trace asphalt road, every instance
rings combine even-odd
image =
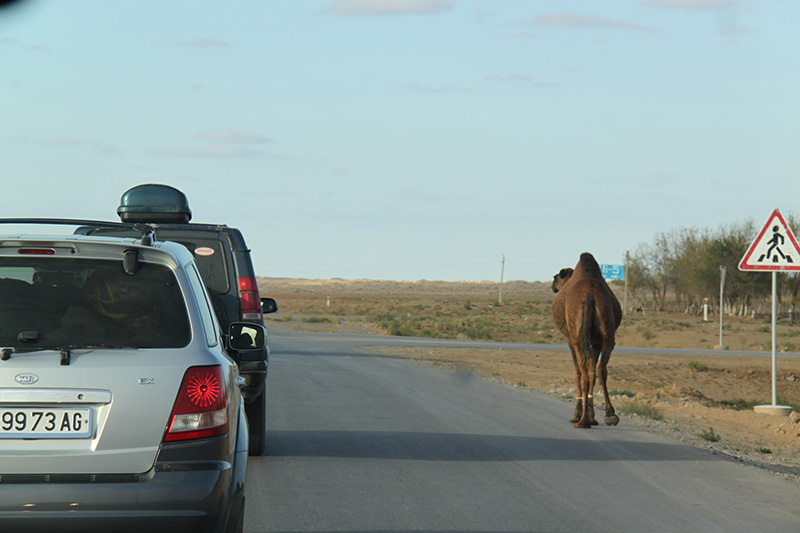
[[[568,422],[572,406],[561,400],[447,370],[423,367],[407,361],[369,353],[369,345],[399,343],[393,338],[301,333],[271,328],[267,454],[248,460],[245,532],[469,531],[478,532],[561,531],[567,532],[644,531],[788,532],[800,530],[800,483],[624,425],[577,430]],[[428,341],[409,339],[416,345]]]

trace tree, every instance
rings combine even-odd
[[[628,252],[628,268],[626,273],[629,289],[635,299],[643,293],[652,295],[654,309],[664,309],[667,292],[673,291],[677,302],[688,308],[699,304],[706,297],[718,302],[721,265],[727,268],[725,295],[725,305],[728,312],[743,315],[749,313],[754,306],[765,303],[771,296],[771,277],[764,274],[738,271],[738,265],[758,231],[752,219],[743,222],[721,227],[716,231],[694,228],[682,228],[656,234],[651,244],[640,244],[633,253]],[[800,275],[793,273],[778,273],[779,297],[785,297],[791,301],[792,309],[800,303]],[[798,219],[790,215],[786,220],[790,227],[797,226]]]

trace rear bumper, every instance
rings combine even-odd
[[[153,470],[139,477],[137,481],[119,482],[113,477],[98,476],[87,482],[67,482],[62,478],[45,482],[5,475],[0,481],[0,525],[3,532],[66,531],[166,531],[173,533],[180,531],[210,531],[217,532],[234,531],[244,502],[244,474],[247,450],[235,453],[234,464],[218,461],[159,462]]]
[[[260,396],[264,390],[268,372],[268,364],[266,360],[259,360],[253,361],[243,360],[239,362],[239,374],[246,379],[246,384],[241,390],[246,403],[250,403]]]

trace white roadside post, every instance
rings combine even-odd
[[[777,372],[776,353],[777,340],[776,329],[776,323],[777,308],[776,304],[777,298],[777,271],[772,271],[772,315],[771,320],[772,332],[771,336],[772,374],[772,407],[777,409],[777,381],[776,376]]]
[[[755,406],[754,411],[767,414],[787,416],[791,413],[792,407],[777,405],[777,336],[776,332],[777,324],[777,271],[800,271],[800,248],[792,232],[781,215],[778,209],[775,209],[758,235],[748,249],[739,264],[739,271],[768,271],[772,273],[772,351],[772,404]]]

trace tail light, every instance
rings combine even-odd
[[[164,438],[165,442],[202,438],[224,434],[228,429],[227,395],[221,366],[209,366],[207,367],[190,367],[185,374],[173,410],[167,432]]]
[[[260,297],[257,285],[256,279],[250,276],[238,277],[240,307],[241,321],[249,321],[260,322],[263,318]]]

